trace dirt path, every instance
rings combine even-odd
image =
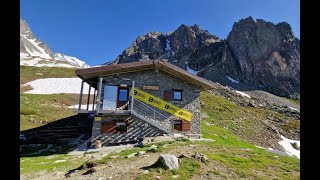
[[[134,179],[140,174],[144,172],[143,167],[149,166],[156,162],[160,154],[173,154],[178,157],[182,154],[192,155],[196,151],[202,150],[200,149],[199,145],[183,145],[178,148],[175,146],[169,146],[163,150],[165,152],[149,153],[140,157],[126,158],[120,158],[112,159],[105,164],[94,167],[96,171],[93,173],[85,175],[82,174],[90,169],[75,171],[77,172],[72,173],[70,177],[65,177],[65,175],[69,170],[69,169],[63,172],[39,172],[35,180],[61,179],[78,180],[88,180],[86,179],[95,180],[110,179],[129,180]],[[20,179],[28,179],[25,175]]]

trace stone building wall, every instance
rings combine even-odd
[[[146,70],[128,73],[107,76],[103,77],[103,84],[101,92],[101,102],[103,101],[104,85],[117,85],[125,84],[131,88],[133,80],[135,83],[135,87],[143,91],[153,95],[161,99],[164,99],[164,91],[166,90],[179,89],[183,90],[182,101],[167,101],[167,102],[191,112],[193,115],[191,122],[191,130],[182,132],[185,133],[200,134],[200,89],[196,86],[180,79],[176,77],[161,70],[155,69]],[[178,118],[164,111],[154,107],[146,104],[148,107],[155,109],[162,114],[168,117],[165,121],[160,122],[161,125],[168,129],[172,127],[171,119],[176,119]],[[147,90],[143,89],[143,86],[158,86],[161,88],[158,90]],[[136,108],[137,113],[146,114],[146,109],[142,108]],[[153,114],[149,117],[152,118]]]

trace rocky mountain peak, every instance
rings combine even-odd
[[[20,65],[35,66],[48,66],[71,67],[71,68],[78,67],[90,67],[86,63],[74,57],[69,56],[59,53],[53,53],[49,47],[43,42],[39,39],[34,36],[29,26],[26,21],[20,18]]]
[[[188,26],[182,23],[175,31],[164,34],[160,32],[149,32],[142,36],[138,36],[138,38],[133,42],[131,46],[122,52],[113,63],[113,64],[137,61],[141,60],[163,58],[167,58],[170,62],[175,63],[180,67],[185,68],[185,64],[186,58],[190,53],[204,45],[217,41],[219,38],[210,34],[208,31],[201,29],[199,25]]]
[[[300,49],[299,40],[295,38],[289,24],[285,22],[280,23],[276,25],[258,18],[255,22],[252,17],[248,17],[233,24],[232,29],[224,43],[215,43],[192,54],[189,63],[198,69],[206,66],[213,65],[203,70],[199,75],[224,84],[226,75],[235,79],[242,83],[251,85],[281,96],[293,97],[300,93]]]
[[[294,97],[300,93],[300,41],[295,37],[289,24],[285,22],[276,24],[260,19],[255,20],[250,16],[234,23],[232,28],[226,39],[222,40],[211,34],[206,30],[201,29],[199,25],[195,24],[191,26],[183,24],[179,26],[176,30],[165,35],[159,32],[150,32],[143,36],[139,36],[135,42],[120,55],[117,58],[113,63],[121,63],[160,58],[165,58],[174,65],[206,78],[224,85],[231,86],[233,85],[227,77],[231,78],[242,84],[248,85],[254,89],[261,89],[281,96]]]
[[[196,24],[192,26],[188,26],[184,24],[182,24],[178,29],[171,34],[168,38],[171,42],[171,47],[175,55],[175,58],[178,60],[187,61],[183,59],[185,59],[194,51],[198,49],[203,46],[219,41],[219,39],[217,36],[211,35],[208,31],[201,29],[199,25]]]
[[[26,21],[20,18],[20,34],[24,34],[31,33],[31,29],[30,28],[26,22]]]

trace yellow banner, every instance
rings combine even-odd
[[[192,118],[192,113],[188,111],[182,109],[163,100],[145,92],[140,90],[136,88],[134,88],[134,98],[153,106],[172,114],[181,118],[185,120],[190,121]],[[132,94],[132,91],[131,90],[129,96],[133,95]]]

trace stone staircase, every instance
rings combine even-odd
[[[143,102],[139,100],[135,99],[134,102],[133,110],[131,113],[142,120],[154,126],[160,130],[165,132],[168,134],[172,134],[173,130],[172,127],[170,119],[169,121],[169,116],[166,115],[157,110],[156,109],[149,106]]]
[[[97,137],[91,140],[91,147],[95,146],[94,145],[95,139],[100,139],[103,146],[112,146],[122,144],[128,144],[135,143],[139,141],[141,141],[146,137],[152,137],[161,136],[167,133],[151,124],[132,114],[132,115],[117,115],[120,120],[122,116],[127,116],[123,118],[126,118],[128,121],[128,128],[127,133],[121,133],[114,131],[107,134],[101,134]]]

